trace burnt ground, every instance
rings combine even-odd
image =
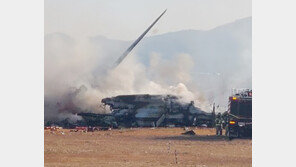
[[[229,141],[224,136],[215,136],[215,129],[193,129],[196,135],[182,135],[185,131],[181,128],[160,128],[156,129],[144,128],[137,128],[135,129],[127,129],[106,131],[88,132],[71,132],[68,130],[62,130],[54,132],[45,130],[44,153],[45,166],[75,166],[108,166],[112,167],[123,166],[188,166],[207,167],[215,166],[224,167],[251,166],[252,162],[252,139],[236,139]]]

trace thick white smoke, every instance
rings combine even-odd
[[[88,40],[76,40],[64,34],[56,33],[45,36],[45,120],[52,120],[69,118],[74,121],[80,118],[70,113],[85,112],[103,113],[107,111],[100,107],[100,102],[102,98],[126,94],[171,94],[181,96],[184,102],[189,102],[193,100],[201,107],[207,106],[206,101],[202,101],[199,93],[190,91],[185,85],[192,84],[191,71],[194,65],[190,55],[184,54],[172,55],[172,60],[163,60],[160,55],[156,53],[152,53],[150,57],[150,66],[146,66],[138,61],[136,55],[130,55],[118,66],[114,70],[106,67],[113,65],[114,61],[105,61],[109,59],[114,60],[120,55],[111,55],[111,57],[105,57],[110,54],[102,47],[96,46]]]

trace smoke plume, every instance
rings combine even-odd
[[[94,45],[90,40],[76,40],[64,34],[58,33],[50,34],[45,37],[45,120],[62,120],[66,118],[73,120],[79,120],[78,116],[73,113],[84,112],[103,113],[110,112],[99,106],[102,98],[126,94],[170,94],[180,96],[182,101],[187,102],[198,99],[196,94],[187,89],[186,85],[192,81],[190,73],[194,65],[189,54],[182,54],[174,55],[172,60],[163,60],[160,55],[156,53],[152,53],[150,57],[150,66],[146,66],[137,60],[137,55],[129,55],[119,66],[113,69],[109,67],[114,63],[111,59],[116,59],[118,55],[109,57],[110,61],[107,61],[106,52],[104,49]]]
[[[68,118],[73,121],[82,119],[74,113],[82,112],[105,113],[111,112],[100,106],[100,102],[102,98],[110,97],[125,94],[169,94],[181,96],[181,101],[186,102],[194,101],[196,106],[205,111],[211,112],[213,102],[219,105],[218,112],[226,111],[227,101],[231,88],[240,88],[242,87],[251,88],[252,84],[251,55],[250,17],[233,25],[238,25],[243,28],[230,25],[221,28],[213,29],[211,33],[205,32],[200,36],[201,32],[186,31],[177,33],[168,33],[161,38],[157,37],[148,38],[142,42],[140,46],[122,61],[122,63],[114,69],[110,68],[116,60],[125,50],[129,46],[129,42],[114,40],[110,40],[103,37],[76,39],[60,32],[45,35],[45,121],[50,120],[61,120]],[[154,42],[159,40],[159,44]]]

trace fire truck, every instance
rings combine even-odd
[[[225,134],[229,139],[245,137],[252,137],[252,90],[248,89],[232,89],[232,94],[229,98],[228,106],[228,110],[222,114],[223,123],[223,127],[225,130]]]

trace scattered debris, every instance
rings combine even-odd
[[[71,129],[70,132],[78,132],[78,130],[76,129]]]
[[[76,126],[75,129],[70,129],[70,132],[79,132],[77,131],[86,132],[84,133],[88,132],[103,131],[110,131],[113,129],[110,127],[90,127],[92,126],[86,127],[83,126],[79,127],[81,126]]]
[[[175,155],[174,153],[175,157],[175,163],[178,164],[177,153],[176,149],[175,151]]]
[[[62,127],[56,126],[46,126],[45,125],[44,130],[56,131],[60,129],[64,129]]]
[[[169,140],[167,151],[168,149],[168,154],[170,152],[171,144],[171,142]]]
[[[196,135],[196,133],[192,130],[188,131],[185,132],[181,134],[183,135]]]
[[[82,127],[78,126],[74,128],[78,131],[87,131],[88,129],[88,127]]]
[[[209,127],[206,125],[208,124],[201,124],[200,127],[205,128]]]
[[[110,127],[100,127],[99,130],[102,131],[109,131],[113,129]]]
[[[174,128],[176,126],[174,125],[170,124],[166,126],[169,128]]]

